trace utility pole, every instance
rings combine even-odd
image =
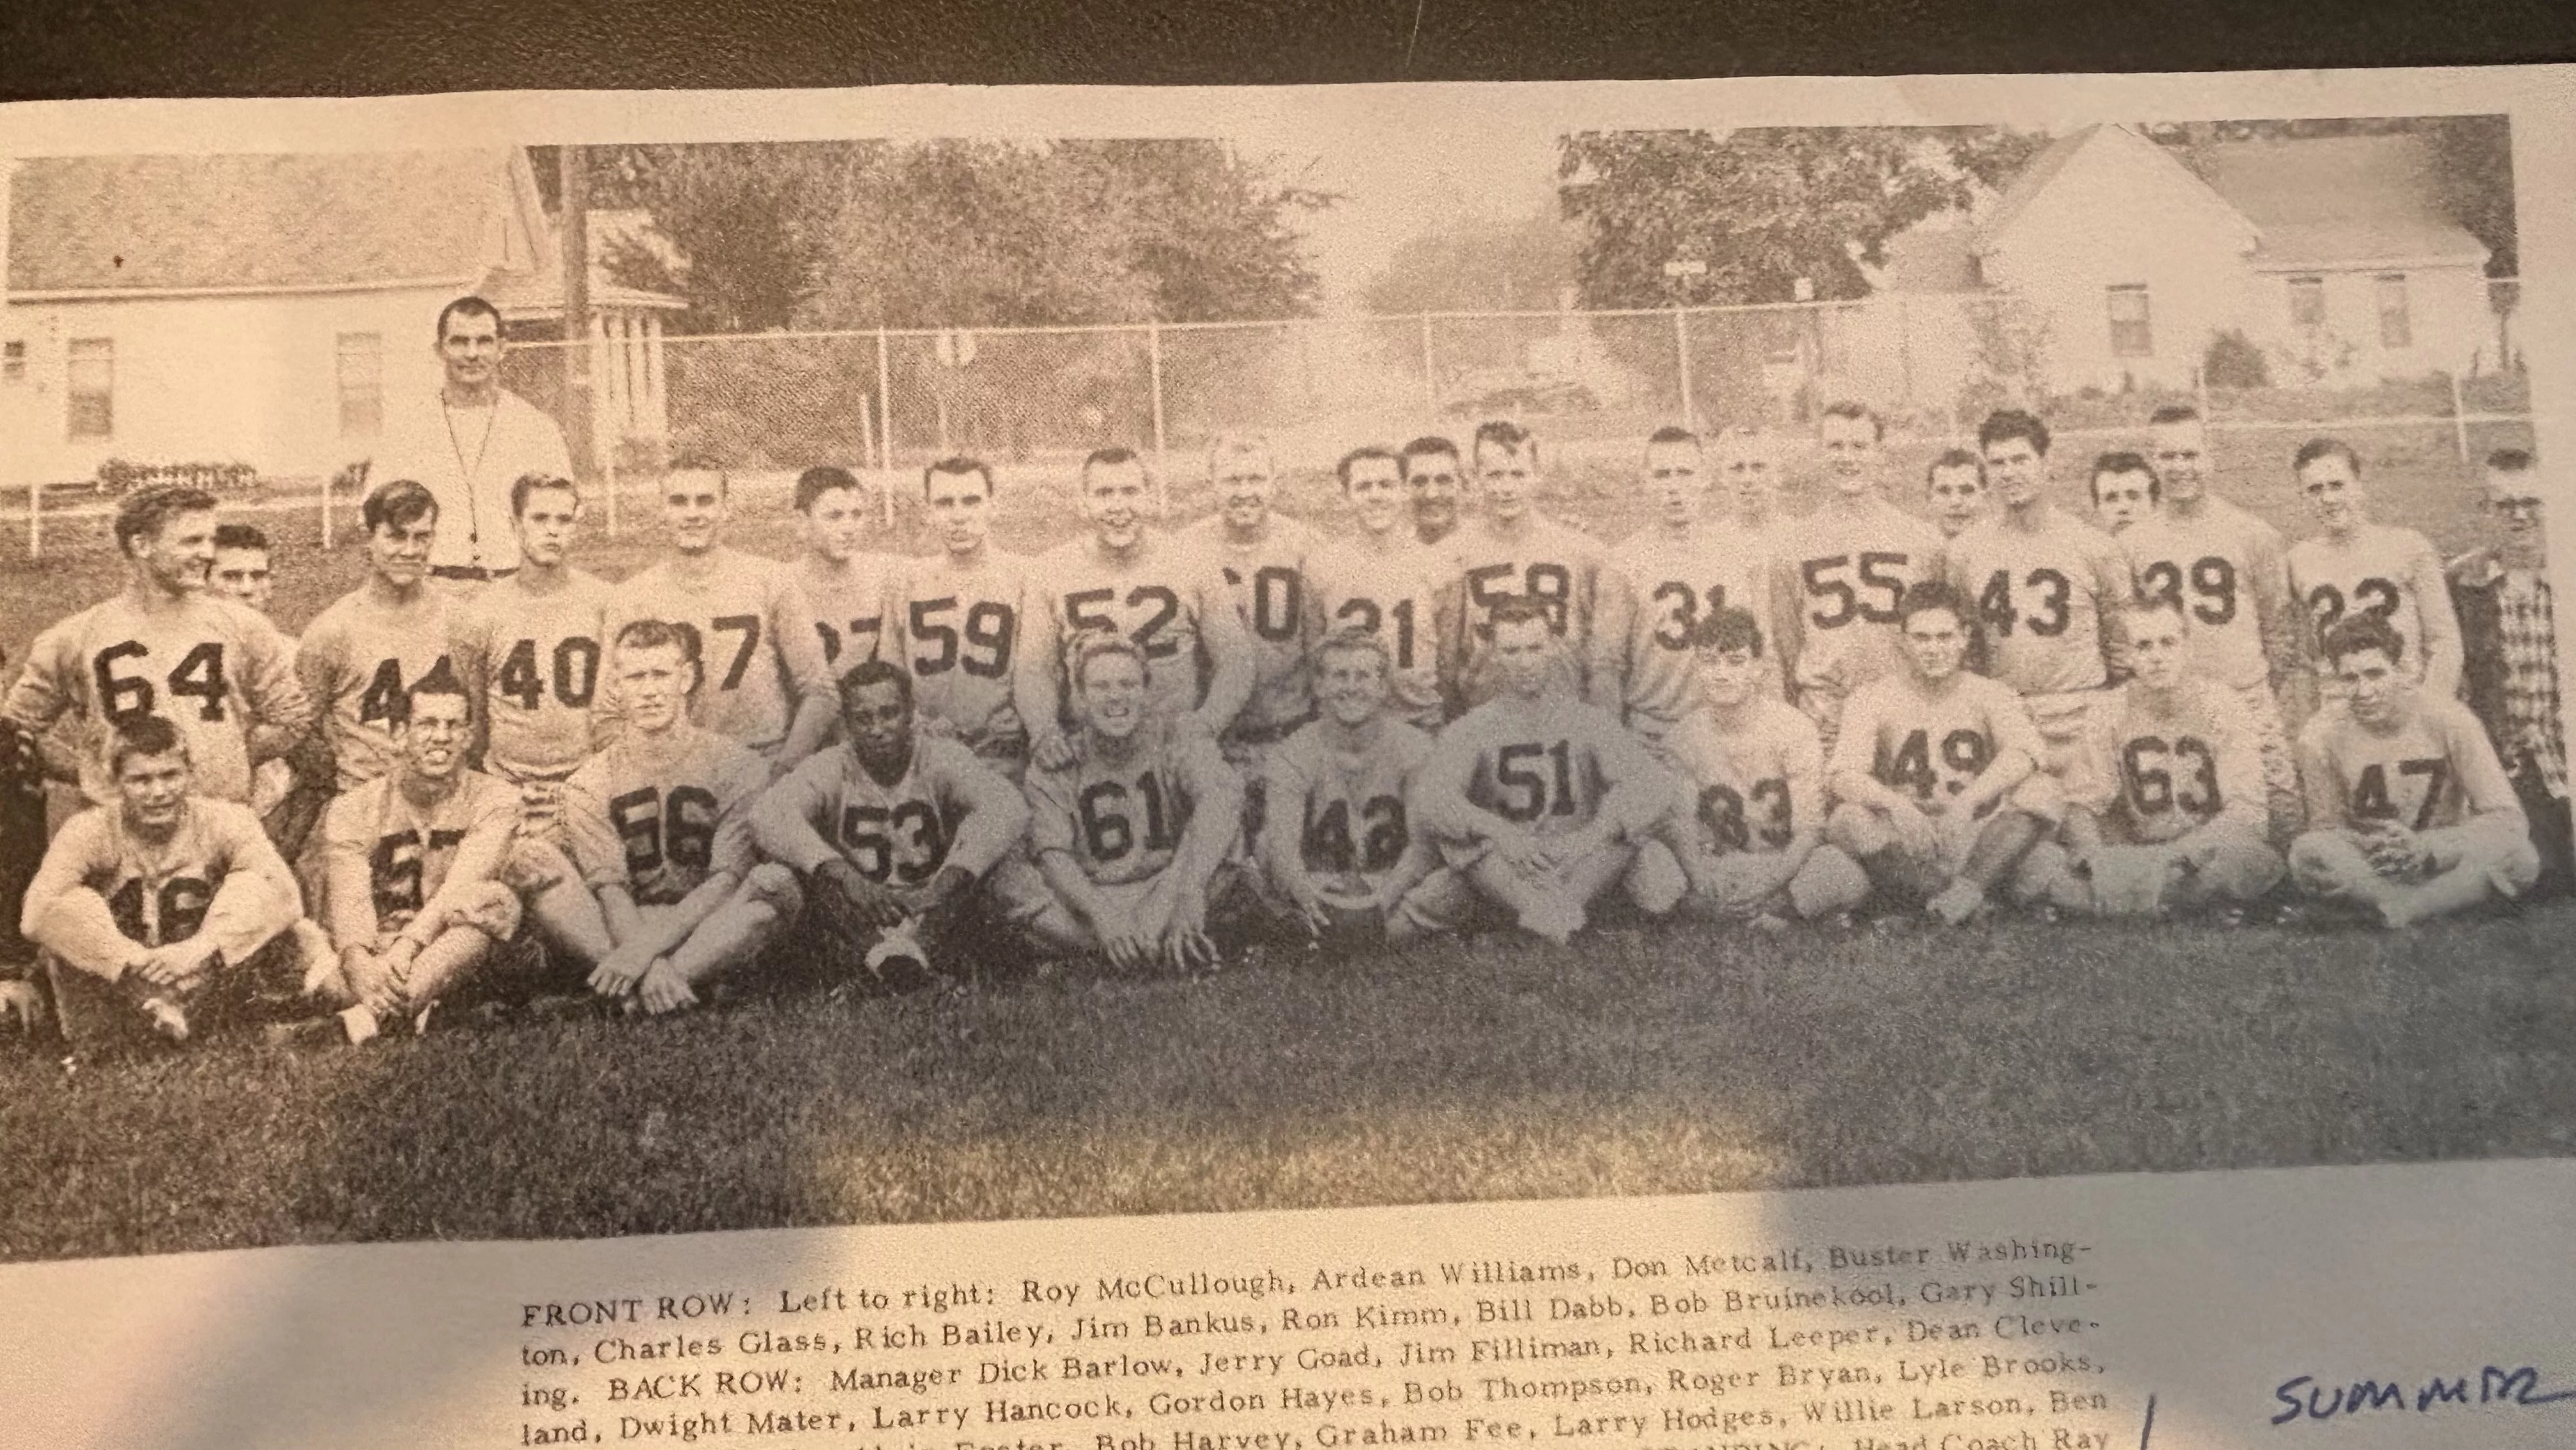
[[[1687,318],[1685,308],[1690,279],[1705,275],[1708,269],[1704,260],[1693,258],[1677,258],[1664,263],[1663,272],[1671,286],[1679,411],[1683,427],[1696,429]]]
[[[564,427],[569,451],[578,470],[586,475],[596,473],[598,457],[593,435],[591,308],[589,292],[589,255],[586,147],[566,144],[559,149],[561,220],[559,235],[564,346]]]

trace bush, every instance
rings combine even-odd
[[[2202,368],[2206,385],[2213,388],[2250,389],[2270,387],[2269,365],[2263,351],[2239,329],[2228,329],[2213,336],[2205,353]]]

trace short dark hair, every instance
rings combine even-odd
[[[639,618],[628,622],[618,630],[611,643],[617,651],[666,647],[678,649],[692,676],[689,691],[693,693],[703,681],[702,638],[694,626],[686,623],[674,623],[652,618]]]
[[[1346,491],[1350,485],[1352,468],[1361,461],[1382,460],[1396,464],[1400,479],[1404,472],[1402,458],[1394,451],[1383,446],[1371,444],[1354,448],[1341,457],[1335,465],[1336,476]]]
[[[859,690],[878,684],[889,682],[896,684],[905,707],[909,710],[914,699],[912,678],[906,670],[889,660],[873,657],[859,663],[840,675],[837,684],[844,709]]]
[[[510,496],[514,518],[524,516],[528,499],[533,493],[543,490],[556,490],[572,493],[577,506],[582,498],[576,481],[569,478],[532,472],[521,474],[512,482]]]
[[[1885,420],[1873,409],[1855,400],[1844,399],[1833,402],[1824,407],[1819,414],[1819,421],[1825,418],[1842,418],[1869,422],[1872,428],[1874,441],[1884,441]]]
[[[1391,675],[1393,671],[1393,659],[1385,640],[1377,631],[1355,625],[1346,625],[1325,632],[1310,649],[1308,658],[1319,666],[1325,655],[1338,652],[1365,652],[1374,655],[1379,661],[1382,674]]]
[[[1423,435],[1407,441],[1398,452],[1399,465],[1404,477],[1409,480],[1412,470],[1412,460],[1418,457],[1445,456],[1457,463],[1461,457],[1460,450],[1453,440],[1441,435]]]
[[[2393,665],[2402,664],[2404,654],[2404,638],[2384,616],[2367,611],[2348,615],[2326,629],[2320,639],[2319,650],[2330,666],[2337,665],[2350,654],[2371,650],[2381,651]]]
[[[1477,451],[1489,446],[1514,454],[1526,454],[1534,463],[1539,456],[1537,441],[1528,429],[1513,421],[1504,419],[1492,419],[1479,424],[1474,433],[1472,447]]]
[[[1764,639],[1759,619],[1750,611],[1736,606],[1728,606],[1712,611],[1691,632],[1691,644],[1695,649],[1722,653],[1744,649],[1758,659],[1764,653]]]
[[[470,720],[472,709],[472,699],[460,679],[441,664],[407,689],[393,695],[386,705],[389,725],[407,726],[415,717],[418,700],[436,696],[453,697],[465,703]]]
[[[2093,464],[2090,477],[2090,487],[2095,500],[2099,502],[2099,480],[2106,475],[2144,474],[2148,480],[2148,495],[2151,501],[2159,501],[2161,497],[2161,479],[2143,454],[2128,450],[2113,450],[2099,454]]]
[[[218,524],[213,540],[216,549],[254,550],[268,552],[272,548],[268,535],[256,525],[234,522]]]
[[[934,475],[957,476],[976,474],[982,477],[986,498],[992,498],[996,491],[995,477],[990,466],[980,458],[964,455],[953,455],[933,462],[925,468],[923,474],[924,498],[928,498],[931,479]]]
[[[1946,449],[1933,458],[1927,466],[1924,475],[1927,486],[1935,473],[1943,469],[1966,467],[1975,470],[1982,487],[1986,480],[1985,465],[1981,456],[1967,449],[1955,446]]]
[[[1141,462],[1139,455],[1131,448],[1121,445],[1109,445],[1094,449],[1084,457],[1079,471],[1085,475],[1096,466],[1122,466],[1131,462]]]
[[[498,306],[478,295],[469,294],[454,299],[444,305],[438,314],[433,339],[443,344],[451,317],[462,315],[479,315],[492,317],[497,329],[503,320]]]
[[[2005,441],[2017,438],[2027,441],[2037,455],[2046,456],[2050,449],[2052,436],[2045,422],[2034,414],[2022,409],[2003,409],[1990,413],[1978,429],[1977,440],[1981,452]]]
[[[2319,436],[2310,438],[2295,451],[2292,464],[2294,474],[2320,459],[2331,457],[2342,459],[2356,479],[2362,476],[2363,468],[2357,452],[2348,444],[2338,438]]]
[[[1656,428],[1646,439],[1648,447],[1662,445],[1685,444],[1695,447],[1701,446],[1701,440],[1698,434],[1684,426],[1669,424]]]
[[[793,494],[793,508],[800,513],[809,512],[825,493],[842,490],[863,491],[860,482],[850,470],[832,464],[806,468],[797,478]]]
[[[219,501],[208,491],[187,485],[167,484],[148,486],[126,496],[117,506],[112,525],[113,536],[121,554],[127,552],[133,540],[142,536],[157,539],[170,518],[181,514],[214,511]]]
[[[396,479],[385,484],[368,494],[362,504],[362,527],[368,534],[388,525],[399,528],[409,527],[426,516],[434,522],[440,510],[436,497],[423,483],[409,479]]]
[[[1487,620],[1489,629],[1497,629],[1506,624],[1517,624],[1535,621],[1547,625],[1554,633],[1554,618],[1545,602],[1528,596],[1512,595],[1497,601],[1488,609]]]
[[[2150,426],[2200,421],[2202,416],[2195,406],[2187,404],[2168,404],[2157,407],[2147,420]]]
[[[2530,450],[2514,447],[2500,447],[2489,452],[2484,459],[2484,466],[2487,470],[2501,472],[2521,472],[2529,470],[2536,466],[2536,457]]]
[[[1946,610],[1963,624],[1971,623],[1973,619],[1965,595],[1945,581],[1935,579],[1918,581],[1908,586],[1900,598],[1897,608],[1899,626],[1901,630],[1918,614],[1936,609]]]
[[[171,720],[157,715],[135,714],[113,721],[107,744],[108,773],[114,777],[130,757],[187,753],[185,740]]]

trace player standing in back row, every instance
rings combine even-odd
[[[1440,551],[1422,543],[1408,514],[1402,459],[1382,447],[1362,447],[1342,457],[1336,470],[1357,527],[1326,543],[1316,562],[1314,583],[1328,631],[1357,630],[1378,636],[1387,645],[1391,715],[1419,729],[1436,732],[1446,721],[1450,684],[1442,672],[1457,639],[1459,594],[1456,565]]]
[[[905,561],[862,548],[870,524],[870,498],[855,476],[846,469],[829,465],[806,469],[796,480],[792,501],[800,520],[804,549],[793,571],[801,609],[822,651],[822,663],[834,677],[879,654],[888,589]]]
[[[427,563],[440,517],[438,501],[419,483],[398,479],[371,493],[362,506],[369,577],[354,590],[327,606],[307,627],[295,654],[298,677],[321,713],[322,733],[334,767],[335,794],[382,775],[393,763],[393,718],[406,691],[433,678],[452,679],[447,599],[425,588]]]
[[[923,475],[926,520],[937,549],[930,557],[900,560],[888,606],[888,646],[881,655],[911,672],[918,717],[951,734],[982,760],[1016,783],[1025,771],[1033,722],[1043,723],[1053,703],[1053,676],[1041,649],[1033,648],[1028,579],[1033,561],[1002,552],[989,543],[996,488],[990,467],[979,458],[953,457],[929,465]]]
[[[452,610],[450,659],[475,709],[475,736],[468,763],[510,785],[519,794],[525,830],[551,836],[559,823],[561,785],[592,752],[595,744],[594,710],[604,679],[603,619],[610,587],[570,563],[571,544],[582,512],[577,486],[566,477],[531,474],[515,479],[509,494],[520,567]]]
[[[1551,652],[1556,667],[1565,671],[1569,694],[1592,700],[1615,717],[1621,706],[1619,672],[1613,660],[1619,641],[1595,637],[1595,619],[1603,557],[1602,547],[1586,534],[1543,517],[1534,506],[1542,481],[1539,442],[1522,427],[1504,420],[1479,425],[1472,446],[1473,480],[1482,508],[1453,538],[1462,582],[1464,616],[1457,673],[1464,703],[1471,708],[1497,698],[1510,687],[1493,663],[1493,612],[1507,600],[1525,600],[1537,606],[1561,649]]]
[[[1604,661],[1612,671],[1623,724],[1653,750],[1700,706],[1694,641],[1702,620],[1728,608],[1747,610],[1767,622],[1771,579],[1771,564],[1731,523],[1709,521],[1705,509],[1711,481],[1699,438],[1684,428],[1666,426],[1649,437],[1644,452],[1645,491],[1655,508],[1654,522],[1617,547],[1601,593],[1600,627],[1611,642]]]
[[[1263,764],[1269,752],[1315,715],[1308,656],[1320,632],[1320,606],[1310,565],[1322,542],[1305,524],[1275,512],[1275,464],[1267,440],[1247,437],[1219,438],[1210,449],[1209,470],[1219,511],[1180,530],[1174,538],[1187,556],[1211,560],[1232,602],[1241,638],[1252,659],[1251,693],[1219,738],[1229,763],[1246,776],[1246,839],[1258,837],[1263,811]]]
[[[1829,754],[1836,742],[1843,705],[1861,686],[1903,669],[1897,611],[1910,586],[1938,576],[1943,541],[1931,527],[1882,497],[1883,420],[1857,403],[1841,402],[1826,407],[1817,425],[1828,493],[1814,514],[1788,530],[1775,576],[1777,644],[1797,691],[1796,704],[1816,722]]]
[[[2320,696],[2330,697],[2339,686],[2339,675],[2321,649],[2324,634],[2346,617],[2367,612],[2386,620],[2403,646],[2403,669],[2435,698],[2448,699],[2456,693],[2462,664],[2459,629],[2439,556],[2421,532],[2368,520],[2360,460],[2351,446],[2332,438],[2315,438],[2300,446],[2293,458],[2293,475],[2321,523],[2321,532],[2291,546],[2286,561],[2292,592],[2306,615],[2307,644],[2316,665]]]

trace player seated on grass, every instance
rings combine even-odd
[[[2070,790],[2062,832],[2064,868],[2046,874],[2051,904],[2087,915],[2137,916],[2250,903],[2268,894],[2283,878],[2284,861],[2265,841],[2268,819],[2259,730],[2232,689],[2193,671],[2193,627],[2180,603],[2141,599],[2126,612],[2133,680],[2113,691],[2094,717],[2077,784]],[[2045,843],[2033,854],[2036,863],[2061,848]]]
[[[196,1004],[220,976],[245,973],[298,921],[301,905],[292,875],[247,806],[196,794],[189,746],[170,721],[136,714],[113,724],[101,764],[114,799],[72,817],[53,840],[25,896],[20,928],[46,954],[65,1035],[78,1043],[122,1016],[174,1043],[189,1039]]]
[[[1672,804],[1673,783],[1640,742],[1606,712],[1576,697],[1561,653],[1570,646],[1553,631],[1547,600],[1513,598],[1494,603],[1488,652],[1499,694],[1452,724],[1439,738],[1418,779],[1414,808],[1419,828],[1434,837],[1447,862],[1533,934],[1562,945],[1585,925],[1594,899],[1623,878],[1633,902],[1652,915],[1670,911],[1689,886],[1669,848],[1648,836]]]
[[[769,783],[768,764],[749,750],[688,721],[689,697],[704,684],[699,642],[689,630],[662,621],[643,620],[627,624],[612,643],[611,673],[626,711],[621,737],[573,773],[564,793],[565,833],[583,880],[595,896],[613,949],[592,965],[588,983],[597,994],[658,1014],[697,1004],[699,984],[751,961],[798,905],[795,881],[787,867],[754,861],[749,819],[752,802]]]
[[[1466,903],[1464,881],[1444,866],[1428,838],[1409,829],[1407,804],[1416,776],[1433,748],[1431,736],[1389,713],[1392,665],[1385,635],[1353,626],[1329,635],[1316,646],[1311,669],[1320,715],[1284,742],[1267,760],[1269,811],[1256,844],[1268,894],[1297,926],[1316,937],[1356,946],[1376,937],[1401,943],[1455,922]]]
[[[1052,768],[1033,764],[1025,782],[1033,863],[1006,862],[996,885],[1010,914],[1044,951],[1101,955],[1121,971],[1163,962],[1177,969],[1216,964],[1220,953],[1207,930],[1211,909],[1222,904],[1239,878],[1231,863],[1241,830],[1245,789],[1210,734],[1152,709],[1145,651],[1126,636],[1103,630],[1078,635],[1067,652],[1076,730],[1067,742],[1071,762]]]
[[[1684,910],[1722,918],[1750,918],[1766,926],[1839,917],[1857,908],[1869,894],[1869,880],[1855,861],[1837,847],[1824,844],[1824,754],[1815,722],[1771,692],[1778,668],[1765,658],[1763,632],[1753,612],[1729,606],[1706,615],[1691,633],[1700,704],[1662,741],[1668,761],[1681,773],[1679,808],[1665,819],[1665,838],[1691,882]]]
[[[2326,630],[2321,646],[2339,697],[2326,704],[2299,735],[2298,752],[2311,829],[2291,843],[2290,867],[2300,888],[2314,897],[2366,907],[2391,929],[2522,894],[2535,882],[2540,865],[2523,808],[2490,743],[2467,706],[2420,683],[2407,672],[2404,640],[2386,618],[2362,612]]]
[[[387,774],[338,796],[323,816],[324,894],[322,917],[337,961],[309,983],[316,996],[341,1005],[339,1026],[353,1044],[376,1036],[387,1022],[407,1021],[423,1032],[433,1007],[517,933],[530,896],[536,914],[584,960],[604,958],[612,947],[595,907],[556,848],[519,838],[520,806],[517,790],[464,764],[471,733],[469,701],[461,686],[441,681],[417,686],[402,697],[393,724],[394,764]]]
[[[762,854],[801,877],[826,964],[835,967],[855,956],[862,970],[895,989],[921,985],[942,962],[979,882],[1014,850],[1028,825],[1027,807],[1006,778],[959,740],[918,732],[911,677],[894,663],[872,658],[840,676],[837,686],[843,740],[806,761],[758,798],[751,815],[751,833]]]
[[[1862,687],[1848,701],[1827,781],[1836,803],[1827,822],[1825,838],[1861,863],[1876,887],[1923,904],[1946,924],[1960,925],[1986,908],[1991,891],[2019,868],[2042,835],[2060,816],[2062,797],[2053,778],[2035,773],[2042,743],[2019,697],[2007,686],[1962,668],[1970,643],[1967,605],[1957,591],[1937,581],[1909,587],[1898,609],[1905,668]]]

